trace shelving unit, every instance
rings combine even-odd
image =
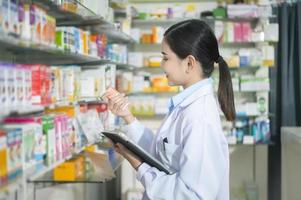
[[[72,52],[58,48],[55,46],[39,44],[21,39],[13,35],[2,32],[0,26],[0,61],[4,63],[38,65],[57,66],[62,67],[70,65],[80,67],[84,70],[91,68],[100,68],[107,64],[114,65],[128,65],[125,63],[121,64],[115,60],[105,59],[91,55]],[[115,177],[113,169],[109,170],[110,174],[100,173],[94,174],[90,179],[86,179],[70,181],[55,181],[53,178],[53,170],[63,163],[80,155],[87,156],[86,148],[92,144],[86,144],[79,149],[76,147],[72,147],[72,154],[48,165],[43,162],[31,163],[27,165],[23,164],[23,172],[21,177],[13,182],[9,181],[8,184],[0,187],[0,199],[5,199],[9,196],[17,200],[20,199],[19,192],[26,196],[31,186],[34,186],[34,198],[36,198],[37,189],[46,187],[57,184],[72,183],[104,183]],[[114,23],[108,21],[103,17],[98,15],[81,3],[76,0],[73,1],[77,4],[77,13],[69,11],[49,0],[33,0],[32,3],[42,8],[50,15],[55,18],[57,27],[67,26],[78,27],[84,30],[89,31],[93,34],[106,34],[108,44],[118,44],[127,45],[134,42],[132,37],[117,29]],[[5,109],[0,111],[0,120],[9,117],[44,115],[46,109],[62,108],[63,107],[95,104],[104,104],[99,98],[93,97],[86,97],[72,100],[56,100],[55,103],[50,103],[39,105],[10,106]],[[111,74],[104,74],[104,76],[111,76]],[[101,165],[99,159],[97,164]],[[48,185],[43,183],[51,183]]]
[[[130,3],[187,3],[187,1],[183,0],[165,0],[159,1],[161,0],[129,0]],[[189,4],[191,2],[199,2],[201,1],[199,0],[189,0]],[[212,0],[202,0],[201,2],[212,2]]]

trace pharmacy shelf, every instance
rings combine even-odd
[[[101,65],[108,64],[112,64],[118,66],[118,65],[123,66],[127,66],[128,64],[118,62],[107,59],[98,59],[98,60],[87,62],[85,62],[82,67],[82,68],[87,69],[99,68]]]
[[[12,116],[28,115],[32,115],[42,113],[44,110],[45,109],[44,106],[34,105],[30,105],[28,106],[21,106],[10,108],[8,112],[7,113]]]
[[[133,19],[132,21],[132,25],[133,27],[148,26],[169,26],[173,24],[178,23],[178,22],[186,20],[187,19],[183,18],[185,19],[181,18],[178,19],[176,18],[172,19]],[[189,19],[188,17],[187,20]]]
[[[92,11],[78,1],[76,0],[71,1],[68,3],[76,3],[77,5],[77,11],[76,13],[65,9],[60,5],[58,5],[54,2],[49,0],[33,0],[32,2],[46,10],[48,14],[56,18],[57,27],[58,26],[90,26],[102,24],[103,25],[109,25],[109,24],[103,17],[99,16],[98,16]]]
[[[271,146],[275,144],[276,143],[271,142],[267,142],[269,143],[261,143],[247,144],[240,143],[234,144],[228,144],[230,148],[231,147],[247,147],[262,146]]]
[[[117,64],[117,69],[120,70],[131,71],[135,71],[135,70],[137,67],[133,65],[127,64]]]
[[[72,158],[72,156],[69,156],[65,158],[52,164],[41,169],[39,171],[29,178],[28,177],[28,182],[32,182],[36,179],[42,176],[46,173],[50,171],[59,165],[68,160]]]
[[[240,93],[252,93],[263,92],[267,92],[267,93],[271,91],[267,90],[249,90],[243,91],[245,90],[240,90],[238,91],[234,91],[235,94]]]
[[[102,60],[99,58],[81,54],[68,52],[64,52],[63,50],[57,48],[51,47],[44,45],[40,45],[18,39],[11,36],[8,36],[4,34],[0,34],[0,48],[1,58],[5,60],[9,60],[16,63],[29,64],[35,64],[58,65],[71,64],[78,65],[83,64],[89,62]]]
[[[57,65],[101,65],[110,63],[115,64],[120,64],[117,62],[106,59],[102,59],[98,57],[80,54],[78,53],[66,52],[60,49],[44,45],[40,45],[29,42],[24,41],[5,34],[0,34],[0,56],[1,60],[12,61],[16,63],[29,64],[34,64]]]
[[[126,64],[117,64],[117,68],[120,70],[131,71],[142,71],[157,74],[161,73],[163,74],[164,72],[162,68],[160,67],[150,67],[146,66],[140,67],[132,65]],[[248,72],[253,71],[257,71],[262,66],[242,66],[238,67],[229,67],[229,70],[235,72],[240,71],[244,71]],[[215,70],[218,70],[218,67],[215,67]]]
[[[75,101],[74,103],[72,102],[60,101],[55,103],[46,105],[34,105],[22,106],[7,108],[4,109],[4,112],[3,117],[7,117],[12,116],[12,117],[21,116],[36,115],[45,113],[44,112],[45,108],[51,108],[67,106],[74,105],[77,103]]]
[[[169,96],[178,94],[180,92],[167,92],[163,91],[153,92],[144,92],[140,91],[142,92],[133,92],[125,93],[129,96],[133,96],[144,95],[161,96]]]
[[[78,7],[76,13],[66,10],[62,7],[49,0],[33,0],[34,4],[38,5],[46,10],[48,14],[56,18],[56,26],[71,26],[80,27],[84,29],[89,30],[93,33],[99,33],[97,34],[105,33],[107,37],[109,42],[120,43],[130,43],[134,41],[130,36],[117,29],[114,24],[104,19],[104,17],[98,15],[78,1],[76,0],[71,1],[70,3],[76,3]]]
[[[237,113],[236,116],[237,119],[241,119],[254,118],[260,117],[265,118],[273,117],[274,115],[273,113],[265,114],[256,114],[248,115],[250,114]],[[225,118],[225,116],[223,115],[219,115],[223,118]]]
[[[16,116],[33,115],[40,114],[44,112],[45,107],[43,106],[38,106],[30,105],[28,106],[22,106],[7,108],[3,108],[0,112],[0,120],[6,117],[12,116]]]
[[[170,19],[133,19],[132,24],[134,27],[147,26],[170,26],[176,23],[187,20],[192,19],[194,18],[172,18]],[[259,20],[259,18],[210,18],[204,17],[206,18],[200,18],[198,19],[203,20],[209,22],[218,21],[222,21],[229,22],[227,21],[238,22],[255,22]]]
[[[219,43],[219,46],[222,48],[254,48],[258,45],[266,45],[271,43],[269,42],[225,42],[223,43]],[[157,50],[157,51],[161,48],[161,44],[153,43],[137,43],[133,45],[135,51],[140,51],[153,50]]]
[[[196,2],[194,3],[209,2],[216,2],[216,0],[188,0],[190,1],[184,0],[129,0],[129,3],[191,3]]]
[[[275,45],[277,43],[274,41],[252,41],[248,42],[225,42],[219,43],[219,46],[222,48],[253,48],[259,46]]]
[[[54,168],[63,163],[64,162],[61,162],[46,171],[43,172],[43,174],[38,174],[40,175],[33,178],[28,179],[28,182],[35,183],[56,183],[60,184],[69,183],[103,183],[115,178],[114,169],[113,169],[109,159],[107,153],[101,152],[95,151],[97,152],[85,152],[81,154],[83,156],[91,161],[92,166],[93,170],[90,171],[91,174],[87,177],[83,177],[73,180],[55,180],[54,177]]]
[[[159,52],[157,53],[161,52],[161,44],[157,43],[158,44],[148,43],[150,44],[140,43],[133,43],[131,46],[132,53],[133,52]]]
[[[104,17],[98,15],[78,1],[74,0],[78,6],[77,13],[72,12],[64,9],[60,6],[49,0],[33,0],[34,3],[40,6],[46,10],[48,14],[56,18],[57,26],[74,26],[83,28],[97,34],[105,33],[107,37],[109,42],[114,43],[131,43],[135,41],[128,35],[117,29],[114,24],[104,19]]]
[[[82,98],[77,101],[72,102],[66,101],[58,101],[54,103],[45,105],[35,105],[21,106],[5,108],[0,111],[0,119],[7,117],[25,116],[43,114],[45,109],[46,108],[53,109],[57,107],[72,106],[74,106],[80,104],[94,104],[107,103],[103,101],[98,97],[88,97],[86,98]]]
[[[57,161],[48,166],[44,166],[43,168],[38,170],[35,174],[28,178],[27,182],[36,182],[34,181],[38,180],[46,174],[51,171],[56,167],[65,162],[82,153],[85,149],[85,148],[90,146],[94,144],[88,144],[79,149],[74,151],[72,154],[72,155],[66,157],[59,161]]]
[[[119,30],[112,25],[110,26],[104,26],[98,25],[100,26],[94,26],[88,29],[89,30],[93,33],[97,33],[99,34],[104,33],[107,37],[109,43],[135,43],[135,40],[129,35],[125,33],[120,30]]]
[[[34,180],[31,180],[27,182],[36,183],[56,183],[60,184],[83,183],[104,183],[113,179],[115,177],[109,176],[105,177],[105,176],[100,177],[94,176],[89,177],[91,178],[86,178],[78,179],[70,181],[68,180],[64,180],[60,181],[56,180],[53,179],[53,171],[49,171],[42,176]]]

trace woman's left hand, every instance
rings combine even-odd
[[[138,170],[139,167],[142,163],[141,159],[134,154],[121,144],[119,143],[115,144],[114,147],[115,151],[122,155],[125,159],[127,159],[132,166],[135,170]]]

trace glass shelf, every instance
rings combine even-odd
[[[215,0],[188,0],[190,1],[184,0],[129,0],[129,3],[194,3],[192,2],[198,3],[207,2],[211,2],[215,3],[217,1]]]
[[[101,65],[108,64],[118,65],[117,66],[119,65],[124,66],[128,66],[128,64],[125,64],[110,60],[106,59],[99,59],[99,60],[87,62],[83,64],[85,65],[81,68],[97,68]]]
[[[134,26],[148,26],[152,25],[156,26],[160,25],[161,26],[170,26],[173,24],[183,21],[191,19],[194,19],[192,18],[172,18],[170,19],[133,19],[132,24]],[[198,18],[198,19],[206,21],[210,23],[211,22],[217,21],[230,22],[248,22],[253,23],[257,22],[260,18],[255,17],[245,18],[238,18],[240,17],[234,18],[222,18],[204,17],[200,17],[202,18]],[[270,17],[268,18],[272,18],[274,17]]]
[[[129,96],[144,95],[152,95],[156,96],[161,95],[167,95],[165,96],[175,95],[179,93],[180,92],[167,92],[161,91],[163,92],[133,92],[125,93]]]
[[[10,116],[14,117],[23,116],[34,115],[41,114],[44,112],[45,108],[53,109],[57,107],[72,106],[74,106],[80,104],[94,104],[107,103],[103,101],[101,101],[98,97],[94,97],[90,96],[92,97],[83,97],[77,100],[78,101],[71,102],[62,100],[57,102],[45,105],[32,105],[9,107],[1,109],[0,114],[0,119],[3,118]]]
[[[99,16],[92,11],[77,0],[73,0],[78,5],[77,13],[72,12],[65,10],[59,6],[49,0],[33,0],[34,3],[42,7],[47,10],[48,14],[56,18],[57,22],[57,26],[72,26],[81,27],[87,30],[89,30],[93,33],[98,34],[105,33],[107,36],[109,42],[114,43],[130,43],[135,41],[129,36],[116,28],[113,23],[107,21],[101,16]]]
[[[97,33],[101,34],[102,33],[106,34],[107,38],[109,43],[135,43],[135,41],[132,37],[125,33],[120,30],[119,30],[112,25],[104,26],[100,25],[98,26],[94,26],[89,28],[88,30],[89,30],[93,33]]]
[[[106,59],[101,59],[101,58],[88,55],[78,54],[79,53],[66,52],[60,49],[43,45],[34,44],[29,42],[26,42],[22,40],[9,36],[0,33],[0,51],[1,55],[0,56],[1,60],[12,61],[13,63],[32,64],[60,65],[101,65],[110,63],[115,64],[119,64],[119,63]]]
[[[230,148],[231,147],[248,147],[263,146],[271,146],[275,144],[273,142],[269,142],[267,143],[262,143],[248,144],[228,144]]]
[[[45,108],[44,106],[40,106],[30,105],[28,106],[20,106],[9,108],[5,108],[2,110],[0,112],[3,117],[10,116],[14,116],[29,115],[33,115],[43,113]]]
[[[59,49],[43,45],[39,45],[24,41],[4,34],[0,34],[0,51],[2,60],[7,60],[12,61],[17,63],[28,64],[35,64],[58,65],[69,64],[78,65],[83,64],[87,62],[97,61],[102,60],[99,58],[81,54],[75,53],[69,53]]]
[[[132,24],[134,26],[152,26],[150,25],[159,26],[169,26],[173,24],[178,23],[178,22],[190,19],[192,18],[183,19],[183,18],[176,19],[178,18],[173,18],[175,19],[143,19],[145,20],[141,19],[133,19]]]
[[[249,42],[223,42],[219,43],[219,46],[222,48],[253,48],[259,45],[262,46],[273,44],[278,42],[270,41],[251,41]]]
[[[77,4],[78,8],[77,9],[77,13],[72,12],[64,9],[60,6],[49,0],[33,0],[33,3],[45,9],[49,15],[55,17],[57,22],[57,26],[90,26],[102,24],[103,25],[109,25],[109,23],[100,16],[98,16],[92,11],[79,2],[75,0],[73,2]]]
[[[138,67],[133,65],[125,64],[117,64],[117,68],[121,70],[134,71],[142,71],[152,73],[164,73],[163,69],[160,67],[147,67],[149,66]],[[252,72],[257,70],[262,67],[260,66],[243,66],[239,67],[229,67],[229,70],[234,72],[239,71],[244,71],[248,72],[252,71]],[[218,68],[216,65],[214,73],[215,72],[218,72]]]
[[[234,47],[238,48],[251,47],[255,47],[257,42],[221,42],[223,43],[219,43],[219,46],[222,48],[229,48]]]
[[[115,170],[109,160],[109,158],[107,154],[96,152],[90,152],[86,151],[81,154],[81,155],[85,156],[85,159],[89,159],[92,165],[92,170],[89,171],[89,176],[87,177],[83,177],[72,180],[55,180],[54,177],[54,167],[38,176],[30,177],[27,181],[31,183],[61,183],[59,184],[68,183],[103,183],[113,179],[115,176],[114,170]],[[124,159],[121,159],[117,162],[121,163]],[[62,163],[64,162],[62,162],[57,165],[55,165],[55,167]]]

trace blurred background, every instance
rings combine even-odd
[[[168,111],[167,100],[182,90],[182,88],[168,86],[166,77],[160,67],[161,59],[160,45],[165,30],[173,24],[183,20],[195,18],[204,20],[211,26],[218,40],[221,54],[227,62],[231,71],[237,115],[236,122],[227,122],[221,113],[223,130],[228,140],[230,152],[230,200],[299,200],[301,195],[300,185],[301,146],[301,2],[297,0],[285,1],[256,0],[58,0],[0,0],[0,182],[0,199],[11,200],[51,199],[128,200],[142,199],[143,188],[137,180],[135,171],[112,148],[106,139],[98,134],[98,130],[121,130],[125,122],[108,111],[107,104],[99,98],[108,86],[112,86],[129,97],[133,114],[155,133]],[[216,91],[218,84],[218,67],[212,75]]]

